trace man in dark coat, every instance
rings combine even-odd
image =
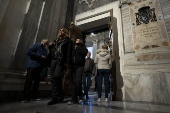
[[[37,43],[30,46],[27,52],[27,54],[29,57],[27,65],[27,70],[26,79],[24,87],[24,94],[23,101],[21,102],[25,103],[29,101],[31,99],[29,98],[36,99],[37,99],[37,94],[40,81],[40,73],[42,69],[42,64],[45,59],[47,55],[46,45],[48,45],[48,39],[44,39],[40,42],[42,43]],[[32,95],[30,98],[30,92],[32,84],[33,81]]]
[[[85,58],[87,54],[88,50],[87,49],[80,39],[77,39],[76,42],[74,50],[73,48],[72,57],[72,63],[73,67],[72,72],[73,70],[73,85],[72,96],[72,100],[67,103],[70,105],[78,102],[81,103],[83,99],[83,95],[84,96],[82,92],[82,76],[84,69],[85,62]]]
[[[64,78],[64,73],[69,66],[70,66],[71,62],[72,43],[71,39],[68,36],[68,30],[64,28],[65,29],[60,29],[57,39],[51,46],[55,47],[52,49],[53,51],[51,64],[50,71],[51,78],[52,90],[52,100],[47,103],[47,105],[52,105],[63,101],[64,97],[62,86],[63,76]]]
[[[91,54],[89,51],[87,54],[87,57],[85,63],[83,76],[83,80],[84,92],[86,96],[87,101],[89,99],[88,94],[89,89],[90,91],[91,81],[92,74],[94,77],[95,73],[95,67],[94,60],[90,58]]]

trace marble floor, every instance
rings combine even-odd
[[[28,103],[15,102],[11,103],[1,103],[0,106],[0,113],[170,113],[170,105],[166,105],[150,103],[132,102],[113,101],[110,101],[107,105],[104,101],[104,98],[103,98],[101,103],[98,103],[96,102],[97,98],[97,94],[92,94],[91,92],[90,96],[90,100],[82,103],[83,104],[67,105],[67,101],[71,99],[69,98],[65,99],[63,103],[61,103],[54,105],[48,106],[46,105],[47,103],[50,99],[44,99],[41,101],[32,101]]]

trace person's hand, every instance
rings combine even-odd
[[[55,42],[50,42],[49,46],[50,44],[50,46],[55,44],[53,43]]]
[[[42,59],[46,59],[46,57],[42,55],[41,57]]]
[[[77,47],[77,45],[75,45],[75,50]]]
[[[49,85],[48,84],[48,77],[46,77],[45,80],[45,86]]]
[[[69,66],[69,64],[65,63],[64,66],[68,68]]]

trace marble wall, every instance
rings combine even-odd
[[[170,70],[169,72],[170,64],[170,53],[169,55],[170,48],[169,46],[156,48],[150,48],[143,50],[134,50],[133,46],[134,46],[133,40],[134,42],[134,40],[132,36],[134,35],[131,29],[134,25],[130,22],[132,13],[131,15],[130,7],[134,6],[138,6],[142,1],[144,5],[147,1],[150,1],[150,3],[154,3],[155,1],[151,0],[145,1],[147,0],[141,0],[139,1],[135,0],[131,0],[131,2],[130,6],[126,4],[125,4],[121,7],[122,29],[123,33],[122,34],[124,41],[123,39],[124,46],[123,44],[124,51],[125,52],[120,55],[120,60],[122,61],[122,65],[121,70],[123,81],[123,88],[122,86],[123,97],[122,99],[126,101],[138,101],[153,102],[157,103],[170,104],[170,98],[169,100],[170,90]],[[156,15],[160,16],[157,16],[157,20],[164,20],[161,24],[165,25],[164,30],[165,34],[167,33],[168,37],[165,39],[169,38],[169,31],[170,33],[169,24],[169,9],[167,5],[166,4],[170,2],[167,0],[160,0],[156,3],[161,5],[156,5]],[[150,39],[146,38],[145,40],[148,44],[149,40]],[[123,43],[119,40],[119,44]],[[123,48],[120,45],[119,48]],[[160,43],[159,40],[158,43]]]
[[[168,33],[169,41],[170,39],[170,10],[169,12],[170,4],[169,6],[170,2],[169,0],[159,0],[162,10],[162,12],[164,16],[165,25]]]
[[[74,22],[75,14],[76,7],[73,6],[76,6],[76,0],[68,0],[67,10],[65,23],[65,27],[68,28],[70,26],[70,22]]]
[[[0,59],[0,69],[3,70],[7,69],[8,68],[11,61],[12,57],[17,41],[18,36],[20,31],[22,27],[22,25],[25,15],[27,7],[27,5],[29,2],[29,0],[23,0],[19,2],[17,1],[19,0],[1,0],[0,2],[0,6],[3,6],[1,7],[0,8],[0,54],[1,52]]]
[[[126,100],[131,101],[143,101],[150,102],[161,103],[170,104],[170,98],[169,100],[170,90],[170,73],[154,73],[150,74],[146,73],[143,73],[139,74],[125,74],[124,77],[124,82],[125,96]]]
[[[9,69],[12,70],[22,71],[26,70],[27,55],[26,54],[27,50],[31,44],[32,45],[35,42],[36,38],[36,36],[37,28],[41,12],[44,0],[31,0],[30,4],[29,9],[24,18],[23,23],[21,28],[22,30],[20,37],[17,38],[19,38],[18,43],[16,46],[16,51],[13,55],[11,61]],[[16,65],[17,64],[19,65]]]

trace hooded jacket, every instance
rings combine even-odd
[[[75,66],[84,66],[85,64],[85,58],[88,52],[87,48],[82,44],[79,44],[76,49],[73,49],[72,56],[72,62],[74,65]]]
[[[57,60],[58,64],[63,65],[64,63],[71,64],[72,49],[72,42],[70,38],[68,37],[64,38],[66,39],[62,39],[57,41],[55,46],[55,50],[52,54],[52,58],[55,60]]]
[[[94,60],[90,58],[86,58],[84,69],[84,73],[94,73],[95,66],[94,61]]]
[[[27,54],[29,57],[27,65],[27,68],[37,68],[41,66],[42,66],[42,64],[45,59],[42,59],[41,57],[42,55],[46,57],[47,55],[47,51],[44,46],[40,43],[36,43],[38,44],[34,44],[30,46],[27,52]]]
[[[94,61],[97,65],[99,70],[100,69],[110,69],[111,61],[110,54],[108,50],[104,49],[99,49],[98,51],[97,49],[97,54],[95,58],[95,61]]]

